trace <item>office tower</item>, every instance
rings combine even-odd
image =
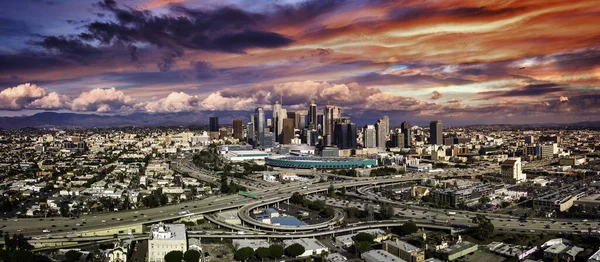
[[[388,136],[389,136],[390,132],[390,124],[389,117],[386,115],[382,117],[381,121],[382,121],[385,134],[386,140]]]
[[[275,134],[272,132],[265,132],[263,138],[263,142],[261,146],[263,148],[270,148],[274,147],[275,143]]]
[[[521,159],[520,157],[518,158],[510,158],[504,161],[501,165],[501,174],[502,178],[510,181],[519,182],[526,180],[526,174],[522,172],[521,165]]]
[[[308,125],[313,125],[314,129],[316,129],[318,125],[317,120],[317,106],[314,100],[311,100],[309,108],[308,117]]]
[[[356,148],[356,125],[353,123],[335,123],[334,141],[339,149],[349,149]]]
[[[308,133],[307,131],[306,136],[307,144],[311,146],[315,146],[318,144],[319,140],[319,136],[318,131],[314,130],[308,130]]]
[[[393,135],[391,140],[393,141],[393,146],[399,148],[404,148],[404,134],[399,131],[401,130],[399,130]]]
[[[264,128],[265,130],[265,118],[264,111],[262,107],[259,107],[255,109],[254,121],[256,140],[255,146],[263,146],[265,137]]]
[[[319,133],[321,136],[323,133],[324,116],[322,114],[318,114],[317,117],[317,121],[315,127],[316,130],[320,132]]]
[[[300,129],[302,129],[306,127],[306,115],[305,113],[297,112],[295,114],[295,128]]]
[[[535,141],[534,137],[531,135],[527,135],[529,136],[525,136],[525,143],[529,144],[533,144]]]
[[[289,118],[293,120],[294,120],[294,128],[300,128],[297,125],[297,112],[287,112],[287,118]]]
[[[380,151],[385,151],[386,147],[386,140],[385,133],[386,135],[385,128],[385,124],[383,121],[379,120],[376,124],[375,126],[376,132],[376,146],[379,150]]]
[[[431,121],[430,124],[430,144],[435,145],[442,145],[443,143],[443,133],[442,129],[443,129],[441,120],[437,120],[435,121]]]
[[[274,105],[273,104],[272,119],[272,129],[275,134],[275,140],[279,142],[279,137],[281,133],[282,127],[280,119],[283,117],[287,117],[285,116],[281,116],[281,112],[282,106],[280,102],[281,101],[276,101]]]
[[[210,132],[218,132],[219,130],[219,122],[218,117],[211,117],[209,118],[210,124]]]
[[[331,145],[333,137],[334,137],[334,125],[337,119],[341,118],[342,114],[342,109],[339,107],[335,106],[327,105],[324,110],[323,119],[323,135],[325,142],[326,145]]]
[[[366,125],[364,129],[363,136],[363,147],[366,148],[375,148],[376,146],[376,133],[375,126],[373,125]]]
[[[403,134],[404,134],[404,147],[412,147],[412,137],[413,139],[412,127],[408,122],[404,121],[401,125],[401,129]]]
[[[209,129],[210,139],[219,139],[219,126],[218,117],[210,117],[209,120]]]
[[[233,120],[233,136],[235,139],[242,140],[243,136],[243,125],[242,120]]]
[[[294,127],[295,119],[291,118],[284,118],[283,121],[282,140],[279,142],[282,144],[289,144],[291,143],[291,139],[294,138]]]
[[[254,134],[255,132],[254,123],[252,122],[248,122],[246,126],[246,139],[249,144],[255,144],[255,138]]]

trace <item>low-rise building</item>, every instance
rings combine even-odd
[[[366,262],[406,262],[406,260],[404,260],[384,250],[371,250],[361,254],[361,258]]]
[[[459,258],[472,253],[476,251],[478,249],[478,245],[467,241],[462,241],[446,248],[440,250],[438,253],[441,258],[447,261],[452,261]]]
[[[400,240],[394,241],[384,241],[383,246],[384,250],[406,261],[411,262],[421,262],[425,259],[424,256],[424,252],[422,249]]]
[[[316,239],[312,238],[299,238],[301,239],[296,239],[284,240],[283,242],[285,247],[287,247],[294,244],[298,244],[302,245],[305,249],[305,252],[301,255],[298,257],[304,257],[314,255],[319,255],[324,252],[329,252],[329,249],[324,245]]]
[[[161,223],[152,225],[150,235],[148,242],[148,262],[164,262],[164,256],[171,251],[178,250],[183,252],[187,251],[187,238],[185,224],[168,224]]]

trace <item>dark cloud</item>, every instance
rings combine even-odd
[[[94,56],[101,54],[100,50],[78,39],[71,38],[67,38],[62,36],[50,36],[45,38],[41,41],[37,41],[31,42],[35,45],[39,45],[49,50],[53,50],[65,55],[70,58],[80,61],[86,61]]]
[[[204,61],[199,61],[192,63],[194,72],[195,74],[195,78],[199,80],[205,79],[209,79],[215,77],[216,77],[217,73],[212,67],[210,64]]]
[[[541,96],[558,92],[567,90],[565,88],[556,84],[552,83],[547,83],[543,84],[532,84],[517,88],[507,91],[493,91],[481,92],[477,94],[482,96],[484,100],[492,98],[511,97],[524,97]]]
[[[295,25],[310,21],[320,16],[331,12],[352,1],[338,0],[309,0],[295,4],[283,5],[274,5],[275,10],[270,19],[272,24],[283,24],[287,25],[291,24]]]
[[[130,8],[120,8],[114,0],[105,0],[95,4],[100,10],[113,16],[117,21],[95,21],[84,25],[85,31],[81,33],[75,38],[69,38],[62,36],[50,36],[37,43],[38,45],[67,54],[80,56],[94,53],[94,48],[85,42],[98,41],[105,45],[113,45],[117,43],[127,43],[130,47],[137,43],[150,44],[162,50],[161,60],[157,64],[158,69],[164,72],[172,69],[177,59],[184,54],[184,49],[188,49],[236,53],[242,53],[251,48],[275,48],[288,45],[294,41],[287,37],[277,33],[261,30],[259,24],[266,18],[262,15],[255,14],[232,7],[222,7],[211,10],[190,9],[180,5],[171,5],[171,14],[165,15],[155,15],[149,11]],[[131,60],[135,62],[139,59],[137,48],[130,48]]]

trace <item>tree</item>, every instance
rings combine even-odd
[[[201,255],[198,251],[194,250],[188,250],[184,253],[183,257],[183,261],[188,262],[199,262],[200,260]]]
[[[174,250],[167,253],[164,257],[164,261],[167,262],[181,262],[183,258],[183,252],[178,250]]]
[[[294,192],[290,198],[290,202],[296,204],[304,204],[305,199],[303,195],[302,195],[298,192]]]
[[[265,258],[269,258],[271,255],[270,248],[262,247],[258,248],[257,248],[255,252],[256,257],[264,261]]]
[[[342,186],[341,192],[340,192],[342,196],[345,196],[347,192],[347,190],[345,186],[343,188]]]
[[[501,203],[503,209],[504,208],[508,208],[506,207],[510,206],[510,202],[504,201]]]
[[[335,214],[335,210],[331,207],[325,207],[320,213],[320,215],[326,218],[329,218],[334,216]]]
[[[290,257],[296,257],[302,255],[305,251],[305,247],[297,243],[295,243],[285,248],[285,254]]]
[[[242,261],[244,261],[254,256],[254,249],[253,249],[250,247],[244,247],[237,250],[234,255],[235,259]]]
[[[381,205],[379,211],[381,218],[381,219],[386,220],[391,219],[394,215],[394,210],[392,205],[387,203],[385,203]]]
[[[407,235],[412,234],[418,232],[418,228],[416,224],[417,223],[411,222],[413,221],[409,221],[402,225],[402,232]]]
[[[495,228],[494,227],[490,220],[483,215],[479,214],[477,214],[474,218],[473,216],[472,222],[477,225],[474,229],[474,231],[475,235],[481,239],[486,240],[493,236]]]
[[[371,243],[369,242],[359,241],[354,243],[355,248],[358,253],[361,254],[367,251],[371,248]]]
[[[65,255],[65,259],[70,262],[80,261],[79,260],[83,254],[79,252],[74,250],[69,250]]]
[[[271,257],[276,258],[281,258],[284,254],[284,250],[283,246],[275,244],[273,244],[268,248],[270,249],[270,253]]]
[[[328,190],[330,197],[334,198],[335,196],[335,188],[333,184],[334,183],[331,183]]]
[[[358,242],[364,242],[373,243],[374,241],[374,236],[370,234],[365,232],[361,232],[356,235],[354,239]]]
[[[484,205],[490,202],[490,201],[489,197],[485,196],[483,196],[479,199],[479,203],[482,205]]]

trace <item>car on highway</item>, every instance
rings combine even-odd
[[[107,221],[105,220],[100,221],[103,223],[104,223]]]
[[[46,233],[50,233],[51,231],[47,229],[45,229],[41,232]]]

